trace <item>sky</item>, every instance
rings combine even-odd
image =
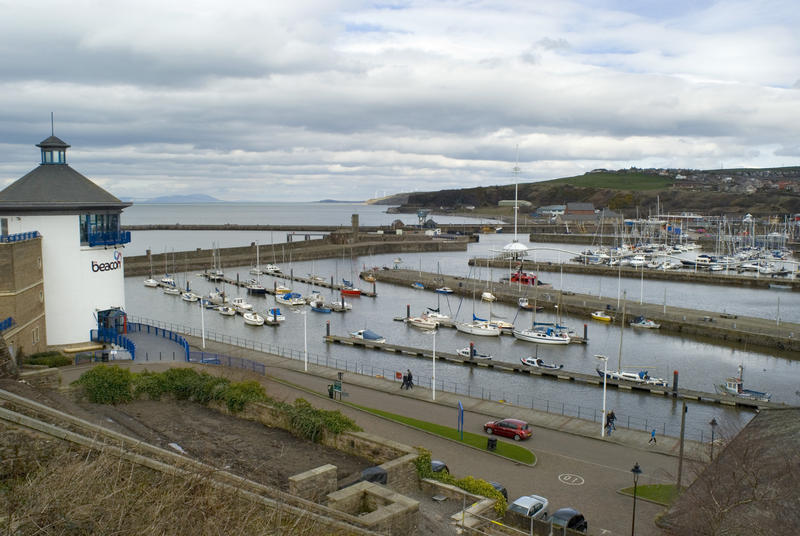
[[[581,174],[595,168],[661,167],[704,169],[800,165],[800,12],[795,1],[461,0],[219,1],[0,1],[0,189],[39,165],[37,143],[49,136],[53,111],[56,136],[70,144],[68,164],[118,197],[140,199],[166,195],[205,194],[227,201],[267,201],[360,200],[396,193],[531,182]]]

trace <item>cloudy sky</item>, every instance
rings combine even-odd
[[[55,134],[71,145],[69,163],[119,197],[145,198],[160,195],[204,193],[226,200],[300,201],[328,198],[356,200],[392,193],[510,183],[518,146],[520,181],[536,181],[578,174],[597,167],[762,167],[800,164],[800,16],[796,1],[630,0],[477,0],[205,1],[0,1],[0,188],[39,164],[38,142],[50,135],[50,112],[55,112]]]

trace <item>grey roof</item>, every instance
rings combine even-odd
[[[0,192],[0,214],[14,214],[22,212],[62,212],[69,213],[88,210],[120,210],[131,205],[118,199],[66,164],[42,164]]]
[[[71,146],[57,137],[53,135],[50,136],[38,144],[37,143],[37,147],[44,148],[68,148]]]
[[[572,202],[566,204],[566,210],[570,211],[573,210],[594,210],[594,207],[592,203],[578,202]]]

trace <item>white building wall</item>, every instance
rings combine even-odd
[[[124,272],[122,266],[122,249],[98,247],[91,248],[80,245],[79,215],[33,215],[9,218],[9,234],[36,231],[42,235],[42,253],[43,277],[48,345],[60,345],[87,342],[90,338],[90,330],[97,328],[96,311],[117,307],[124,308]]]

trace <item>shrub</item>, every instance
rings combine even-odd
[[[228,410],[232,413],[236,413],[242,411],[247,403],[251,402],[264,401],[268,398],[264,389],[257,381],[248,381],[229,384],[224,391],[223,396]]]
[[[361,431],[354,421],[337,410],[333,411],[322,410],[314,407],[305,399],[299,398],[292,405],[276,402],[274,405],[288,414],[290,430],[294,435],[316,442],[320,441],[324,433],[338,434],[345,431]]]
[[[74,364],[72,358],[63,355],[59,352],[55,351],[51,351],[34,354],[23,359],[23,364],[36,365],[44,365],[50,367],[57,367],[70,365]]]
[[[84,394],[91,403],[116,404],[128,402],[132,399],[133,374],[128,370],[115,366],[99,365],[81,375],[79,379],[74,382],[82,387]]]
[[[190,400],[205,404],[222,398],[222,394],[230,383],[229,379],[213,376],[204,372],[199,373],[189,368],[173,368],[162,373],[165,391],[170,393],[178,400]]]
[[[146,396],[151,400],[159,400],[169,390],[163,374],[150,372],[146,370],[133,376],[133,388],[134,398],[140,398]]]

